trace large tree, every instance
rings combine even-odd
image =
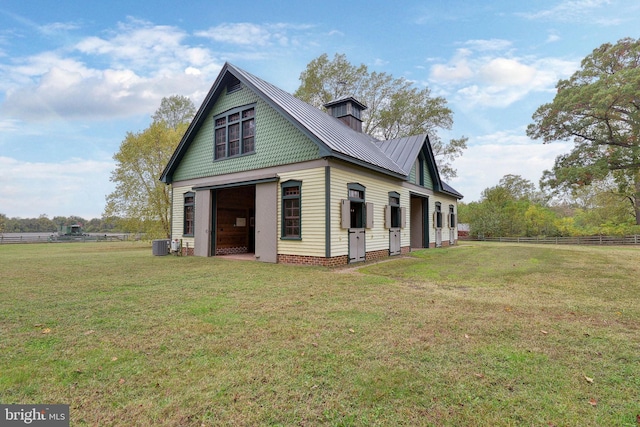
[[[172,129],[177,130],[179,126],[185,123],[189,123],[195,115],[196,111],[195,107],[192,101],[187,97],[179,95],[175,95],[161,99],[161,104],[152,117],[154,123],[164,122]]]
[[[456,171],[452,165],[453,160],[461,155],[466,146],[467,138],[463,137],[444,143],[438,135],[438,130],[450,130],[453,124],[453,113],[447,106],[447,100],[442,97],[433,97],[428,88],[419,89],[412,83],[403,78],[396,78],[383,72],[370,72],[365,64],[356,66],[348,62],[345,54],[336,54],[331,61],[326,53],[310,62],[300,76],[301,85],[293,95],[319,108],[331,101],[349,96],[356,98],[368,107],[363,113],[363,131],[379,139],[391,139],[428,132],[441,176],[446,179],[456,177]]]
[[[529,125],[527,133],[531,138],[541,139],[546,143],[559,140],[573,140],[575,145],[571,152],[557,157],[553,169],[544,173],[542,184],[556,190],[572,190],[612,177],[617,185],[617,194],[627,200],[632,206],[636,224],[640,225],[640,39],[625,38],[614,44],[603,44],[582,60],[580,69],[568,79],[559,81],[556,86],[557,92],[552,102],[539,107],[533,116],[534,123]]]
[[[195,109],[191,101],[181,96],[168,97],[164,98],[160,107],[153,116],[154,120],[150,127],[139,133],[128,132],[114,158],[117,168],[112,172],[110,180],[116,184],[116,190],[108,195],[103,217],[117,216],[123,219],[121,226],[125,232],[144,232],[148,238],[163,237],[170,237],[170,198],[169,187],[158,180],[193,116]]]

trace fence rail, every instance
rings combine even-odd
[[[55,234],[45,233],[0,233],[0,244],[14,244],[37,243],[50,243],[73,242],[119,241],[137,240],[139,236],[127,234],[117,234],[113,233],[103,234],[90,234],[79,236],[59,236]]]
[[[487,237],[479,238],[469,238],[468,240],[496,242],[530,243],[537,244],[592,245],[640,245],[640,235],[630,235],[628,236],[590,236],[568,237],[499,237],[491,238]]]

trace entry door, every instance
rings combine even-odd
[[[341,200],[341,227],[348,230],[348,249],[349,263],[353,262],[364,261],[366,256],[365,249],[365,226],[369,226],[367,222],[366,218],[365,209],[372,209],[372,205],[367,206],[364,202],[349,200]]]
[[[275,182],[256,184],[256,198],[255,203],[256,207],[255,216],[255,256],[257,261],[277,263],[277,197],[278,184]]]
[[[357,262],[365,260],[365,230],[361,228],[350,228],[349,231],[349,262]]]
[[[443,226],[441,205],[438,201],[435,205],[434,218],[434,222],[436,242],[435,241],[436,247],[442,247],[442,228]]]
[[[401,229],[397,228],[392,228],[394,229],[390,229],[390,235],[389,233],[390,238],[389,245],[390,255],[399,255],[401,252]]]

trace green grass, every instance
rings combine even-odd
[[[69,403],[72,425],[98,426],[201,425],[278,426],[639,426],[640,404],[640,248],[569,247],[479,243],[414,252],[408,257],[346,269],[325,269],[195,257],[153,257],[148,245],[128,243],[0,245],[0,403]]]

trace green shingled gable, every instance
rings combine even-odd
[[[422,155],[419,155],[418,161],[423,163],[424,167],[423,166],[424,174],[423,179],[424,187],[428,189],[433,190],[433,181],[430,173],[428,164],[425,161]],[[413,183],[417,183],[421,182],[418,176],[419,170],[417,166],[417,162],[415,162],[411,170],[409,177],[409,182]]]
[[[319,158],[319,149],[317,145],[248,88],[244,87],[240,90],[230,93],[223,92],[216,102],[211,112],[198,131],[173,175],[174,180],[183,180],[231,173],[306,161]],[[218,161],[213,161],[214,122],[213,117],[230,109],[255,103],[256,115],[256,126],[255,153]]]
[[[425,164],[424,171],[424,187],[432,190],[435,188],[434,187],[431,175],[429,168],[427,164]],[[421,161],[425,161],[422,158]]]

